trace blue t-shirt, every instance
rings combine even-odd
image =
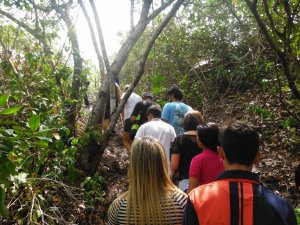
[[[184,133],[183,122],[183,121],[185,114],[187,114],[185,113],[193,109],[191,107],[181,102],[168,102],[170,103],[166,103],[163,108],[162,116],[161,118],[166,121],[174,127],[175,131],[177,136]]]

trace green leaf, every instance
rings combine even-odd
[[[32,115],[29,119],[29,127],[32,131],[36,131],[39,127],[40,123],[40,115]]]
[[[70,180],[74,182],[75,181],[78,179],[78,173],[75,167],[73,166],[72,166],[68,168],[68,175]]]
[[[6,157],[1,157],[0,160],[0,179],[6,179],[10,174],[14,174],[15,172],[15,165]]]
[[[86,177],[84,181],[80,184],[82,187],[86,184],[89,183],[92,178],[90,177]]]
[[[0,107],[2,107],[7,101],[9,97],[8,95],[1,95],[0,98]]]
[[[4,205],[0,204],[0,213],[4,218],[8,218],[9,216],[9,212],[5,205],[3,204]]]
[[[52,142],[52,139],[47,137],[37,136],[38,139],[41,140],[48,142]]]
[[[66,128],[65,133],[66,131],[66,136],[69,136],[71,132],[70,133],[70,129]]]
[[[12,129],[7,129],[3,131],[5,132],[5,133],[11,136],[14,134],[14,130]]]
[[[295,212],[297,220],[297,224],[300,224],[300,208],[295,208]]]
[[[15,106],[7,109],[3,109],[5,110],[0,111],[0,115],[8,115],[13,114],[19,111],[23,106]]]
[[[1,186],[0,189],[0,213],[4,218],[8,218],[9,216],[9,212],[5,205],[5,192]]]
[[[40,140],[41,141],[37,141],[36,144],[41,147],[48,147],[48,142]]]
[[[1,178],[0,179],[0,184],[3,184],[8,187],[10,183],[10,181],[9,180],[4,178],[5,179]]]

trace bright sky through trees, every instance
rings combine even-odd
[[[101,22],[107,52],[110,57],[119,49],[120,45],[121,38],[117,33],[124,33],[129,30],[130,18],[130,0],[95,0],[95,2]],[[93,60],[93,62],[97,64],[96,56],[90,35],[90,32],[86,21],[81,10],[79,12],[77,23],[77,29],[80,45],[80,49],[83,54],[85,58]],[[91,20],[93,20],[93,15],[90,9],[88,1],[85,1],[86,8],[89,10]],[[98,31],[94,28],[96,33]]]

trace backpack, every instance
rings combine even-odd
[[[136,119],[132,124],[130,134],[130,139],[133,140],[134,140],[135,134],[136,136],[137,131],[141,125],[141,113],[139,113],[136,118]]]

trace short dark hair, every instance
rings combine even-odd
[[[141,95],[142,99],[146,99],[153,100],[153,96],[152,93],[148,92],[144,92],[143,94],[142,92],[142,97]]]
[[[214,151],[215,152],[217,152],[217,146],[219,146],[219,127],[214,123],[208,122],[210,123],[202,123],[197,126],[197,132],[198,138],[204,146],[204,147]]]
[[[198,125],[201,123],[203,123],[203,118],[202,113],[196,110],[191,110],[186,113],[183,120],[183,127],[185,131],[196,130]]]
[[[259,134],[255,128],[244,123],[240,122],[236,122],[228,125],[221,130],[220,135],[220,143],[225,152],[226,158],[230,164],[238,164],[250,166],[254,161],[257,154],[259,150]]]
[[[161,107],[157,104],[155,104],[151,106],[147,109],[147,115],[146,113],[147,117],[150,113],[154,118],[161,118],[162,111]]]
[[[183,94],[181,90],[182,89],[180,89],[177,87],[172,87],[172,89],[171,87],[167,93],[169,95],[173,95],[174,98],[178,100],[182,100],[183,98]]]

